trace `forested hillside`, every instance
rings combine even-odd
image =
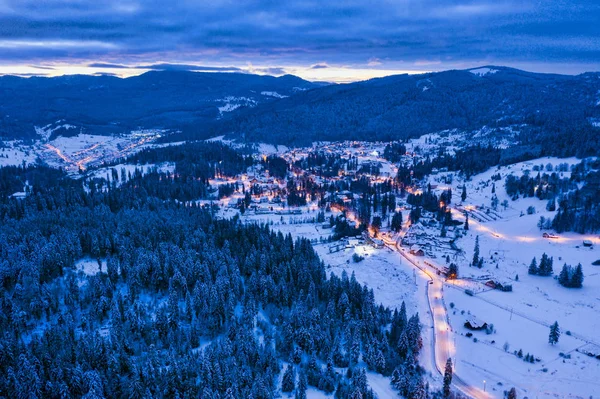
[[[121,134],[141,128],[152,129],[185,129],[189,126],[206,126],[220,117],[220,107],[230,110],[240,106],[249,106],[273,100],[279,96],[290,96],[300,91],[319,86],[291,75],[278,77],[236,73],[210,73],[179,71],[153,71],[141,75],[123,79],[111,76],[96,76],[74,75],[49,78],[43,77],[24,78],[12,76],[0,76],[0,138],[11,139],[32,139],[36,137],[35,128],[57,123],[68,125],[70,134],[75,134],[81,131],[94,134]]]
[[[590,155],[599,149],[599,129],[592,124],[600,115],[600,76],[596,73],[573,76],[530,73],[503,67],[490,67],[472,71],[450,71],[417,75],[399,75],[350,84],[324,87],[234,114],[231,120],[221,126],[221,130],[241,137],[248,141],[262,141],[285,144],[306,144],[314,141],[355,140],[398,140],[447,129],[475,130],[485,126],[491,127],[517,126],[522,133],[520,139],[522,144],[539,146],[537,157],[544,154],[563,155]]]
[[[263,226],[242,224],[237,220],[215,220],[210,210],[194,206],[186,207],[160,193],[176,180],[112,184],[71,180],[61,172],[40,167],[26,168],[0,168],[0,219],[0,286],[0,397],[13,398],[115,397],[146,398],[273,398],[278,390],[293,391],[302,399],[308,384],[340,398],[356,397],[371,398],[364,367],[393,378],[401,393],[414,399],[427,397],[417,358],[421,345],[419,317],[408,317],[404,308],[394,311],[375,304],[372,290],[360,285],[353,276],[327,276],[324,264],[319,260],[308,241],[277,234]],[[19,200],[6,195],[29,181],[28,197]],[[86,257],[99,265],[82,271],[73,266]],[[278,377],[285,370],[283,385]]]

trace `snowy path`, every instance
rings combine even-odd
[[[435,366],[438,372],[442,375],[448,358],[455,359],[456,349],[452,335],[452,330],[448,321],[448,317],[443,299],[443,280],[420,265],[403,251],[396,245],[390,247],[399,253],[411,264],[420,270],[428,276],[430,280],[427,286],[426,293],[433,323],[434,330],[432,346]],[[457,390],[471,398],[480,399],[488,399],[493,397],[491,395],[478,388],[471,386],[461,379],[458,375],[454,374],[452,382],[453,387]]]

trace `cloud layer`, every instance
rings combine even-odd
[[[282,73],[292,67],[321,70],[342,66],[353,68],[437,70],[478,64],[549,65],[546,69],[569,73],[586,69],[600,70],[600,3],[584,0],[541,0],[537,1],[497,0],[472,1],[450,0],[396,0],[324,2],[320,0],[250,0],[244,1],[222,0],[203,1],[111,0],[91,2],[87,0],[0,0],[0,64],[76,64],[108,69],[115,73],[135,65],[145,69],[171,69],[233,71],[274,68]]]

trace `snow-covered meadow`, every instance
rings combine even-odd
[[[550,234],[552,238],[545,238],[537,226],[540,215],[551,219],[555,212],[546,211],[546,202],[533,197],[511,200],[504,189],[504,180],[509,173],[519,177],[524,173],[537,174],[532,168],[537,165],[543,172],[548,164],[555,170],[561,164],[573,165],[579,163],[578,159],[543,158],[508,166],[493,168],[466,181],[454,174],[451,184],[446,184],[449,172],[431,176],[430,182],[439,191],[452,187],[455,207],[452,212],[455,219],[464,220],[462,210],[466,209],[470,215],[468,231],[456,241],[458,247],[464,251],[458,261],[460,280],[446,287],[444,296],[446,304],[454,306],[449,312],[456,343],[456,372],[466,381],[476,386],[482,386],[485,379],[489,391],[495,389],[498,397],[511,386],[517,387],[523,397],[575,397],[586,398],[599,390],[600,360],[575,351],[585,349],[600,354],[600,341],[596,333],[600,327],[600,268],[591,264],[600,258],[600,238],[595,235],[582,235],[574,233]],[[564,288],[555,279],[564,263],[571,265],[582,264],[585,280],[581,289]],[[538,263],[543,253],[553,258],[554,275],[546,277],[528,274],[528,268],[534,256]],[[472,332],[473,338],[464,336],[469,332],[463,325],[470,314],[495,327],[495,333]],[[509,206],[498,205],[489,218],[477,218],[490,209],[492,197],[492,175],[500,174],[501,179],[496,182],[495,193],[500,205],[506,200]],[[558,344],[554,346],[548,343],[549,325],[557,321],[563,332]],[[480,256],[484,258],[484,265],[481,269],[470,266],[477,236],[479,241]],[[513,292],[505,292],[483,285],[489,280],[512,285]],[[541,359],[534,364],[528,363],[513,353],[521,350]],[[468,197],[461,204],[460,195],[464,183]],[[570,178],[570,171],[556,172],[566,178]],[[589,240],[593,245],[589,247],[583,245],[583,240]],[[527,214],[530,207],[536,208],[534,214]],[[471,290],[475,295],[466,295],[464,290]]]

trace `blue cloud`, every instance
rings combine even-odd
[[[192,2],[166,2],[157,0],[111,0],[92,2],[85,0],[5,0],[0,3],[0,63],[18,63],[57,62],[107,64],[103,68],[151,64],[158,69],[219,70],[236,70],[249,63],[262,66],[290,66],[323,67],[322,60],[326,59],[329,66],[338,65],[380,68],[422,66],[423,60],[440,60],[434,68],[441,69],[475,63],[514,64],[554,63],[558,69],[561,63],[579,64],[600,70],[600,3],[586,0],[524,2],[517,0],[457,0],[383,1],[348,0],[341,2],[325,2],[314,0],[293,0],[282,2],[267,0]],[[197,65],[234,65],[234,67],[208,66],[200,69]]]
[[[186,71],[222,72],[240,72],[244,71],[240,68],[232,66],[224,67],[206,66],[191,64],[173,64],[169,63],[151,64],[132,65],[132,66],[127,65],[101,62],[95,62],[86,65],[91,68],[112,69],[136,69],[153,70]]]
[[[116,69],[125,69],[129,68],[128,66],[120,64],[116,64],[99,62],[94,62],[96,63],[92,63],[88,64],[88,67],[93,68]]]
[[[227,67],[204,66],[191,64],[181,64],[159,63],[161,64],[141,65],[135,66],[135,68],[140,69],[162,70],[179,71],[193,71],[216,72],[240,72],[243,70],[240,68],[231,66]]]

